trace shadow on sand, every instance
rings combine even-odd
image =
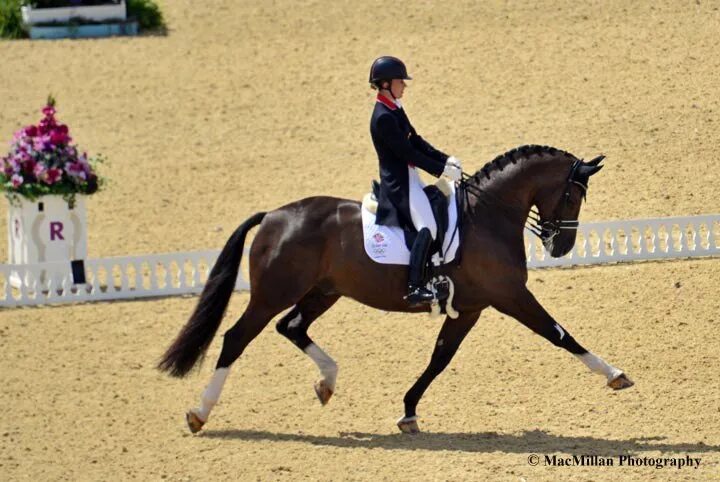
[[[388,450],[416,450],[473,452],[542,453],[594,454],[605,456],[655,451],[683,454],[694,453],[720,453],[720,446],[709,445],[702,442],[694,443],[670,443],[662,442],[666,437],[646,437],[617,440],[580,436],[576,437],[551,434],[540,430],[527,431],[519,434],[483,433],[422,433],[414,435],[396,434],[378,434],[355,432],[340,432],[338,436],[323,436],[304,434],[293,434],[246,430],[213,430],[202,432],[201,436],[216,439],[229,439],[249,441],[299,442],[315,445],[345,448],[376,448]]]

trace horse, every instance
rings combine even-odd
[[[249,251],[250,300],[242,316],[224,335],[222,347],[213,375],[201,397],[200,406],[185,413],[188,426],[194,434],[202,428],[219,398],[231,365],[275,316],[289,309],[277,322],[276,330],[316,362],[322,377],[313,388],[324,406],[334,393],[339,366],[308,335],[309,326],[344,296],[379,310],[413,313],[428,312],[429,306],[410,306],[404,298],[408,267],[374,263],[364,251],[360,202],[323,196],[301,199],[270,212],[255,213],[236,229],[223,248],[212,269],[192,315],[158,363],[158,369],[178,378],[187,375],[202,359],[221,322],[235,286],[247,233],[254,227],[260,225]],[[581,204],[585,199],[590,176],[601,170],[603,156],[587,162],[565,151],[546,146],[524,145],[502,154],[472,175],[464,174],[459,187],[461,221],[459,259],[435,269],[454,280],[455,291],[452,305],[458,318],[446,317],[440,330],[429,364],[404,397],[404,415],[396,423],[403,433],[419,432],[416,408],[426,389],[450,362],[467,333],[474,327],[483,310],[490,306],[515,319],[556,346],[563,348],[583,362],[591,371],[605,376],[608,387],[619,391],[635,384],[625,373],[584,348],[540,304],[526,286],[528,279],[524,230],[529,217],[535,221],[532,228],[552,257],[562,257],[574,247]]]

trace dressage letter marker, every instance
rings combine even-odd
[[[63,223],[58,221],[50,222],[50,240],[53,241],[57,239],[62,240],[66,239],[62,236],[63,227]]]
[[[16,266],[10,273],[10,284],[16,288],[23,286],[30,288],[37,282],[47,286],[50,282],[57,288],[72,275],[69,261],[87,258],[87,229],[84,196],[75,196],[74,206],[70,207],[68,202],[58,195],[42,196],[42,201],[30,201],[24,198],[15,199],[10,202],[9,213],[12,229],[8,229],[8,243],[9,263]],[[22,270],[16,267],[41,264],[48,264],[40,269]]]

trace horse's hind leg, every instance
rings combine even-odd
[[[188,426],[193,433],[199,431],[208,419],[211,411],[219,399],[231,365],[243,352],[247,346],[282,309],[273,309],[266,306],[260,306],[251,299],[250,303],[241,317],[224,335],[222,350],[214,373],[210,382],[202,394],[200,405],[197,409],[191,409],[186,415]]]
[[[319,347],[308,335],[307,331],[312,322],[322,315],[339,299],[339,295],[325,295],[318,291],[311,291],[296,304],[276,325],[277,331],[288,339],[313,360],[318,367],[323,378],[315,382],[315,390],[319,400],[324,405],[328,402],[335,390],[338,368],[336,362]]]
[[[616,390],[630,387],[635,384],[619,369],[609,364],[583,347],[571,336],[569,332],[553,319],[539,303],[528,289],[523,286],[521,290],[511,297],[504,298],[492,306],[500,311],[515,318],[536,333],[542,336],[557,346],[565,349],[577,357],[592,371],[606,377],[608,386]],[[510,289],[506,293],[511,293]]]

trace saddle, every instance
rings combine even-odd
[[[446,180],[440,179],[436,184],[425,186],[424,191],[429,200],[437,228],[436,238],[431,245],[428,258],[437,253],[441,253],[442,248],[449,223],[448,208],[448,198],[451,194],[451,190]],[[417,236],[417,231],[403,230],[406,247],[410,250]],[[380,184],[373,179],[371,189],[373,199],[376,203],[379,196]]]
[[[386,226],[376,224],[378,183],[373,181],[372,190],[364,196],[361,207],[363,227],[363,234],[366,253],[374,261],[385,264],[407,265],[413,242],[417,234],[413,227],[409,233],[400,226]],[[431,247],[431,253],[428,257],[436,267],[445,264],[457,259],[460,235],[460,212],[459,203],[461,198],[453,185],[442,178],[434,185],[424,188],[429,193],[431,201],[431,207],[438,229],[437,238]]]
[[[454,292],[453,281],[446,275],[437,273],[438,267],[458,259],[459,237],[459,208],[456,202],[459,194],[446,180],[441,179],[434,185],[426,186],[424,189],[429,200],[437,226],[437,237],[431,246],[427,261],[428,277],[428,288],[433,292],[436,301],[431,304],[431,315],[446,314],[454,319],[459,315],[452,307]],[[405,230],[398,226],[384,226],[375,224],[375,216],[377,212],[379,192],[379,183],[373,180],[371,192],[366,194],[362,201],[362,212],[364,247],[367,255],[375,262],[386,264],[407,265],[414,240],[418,232]]]

